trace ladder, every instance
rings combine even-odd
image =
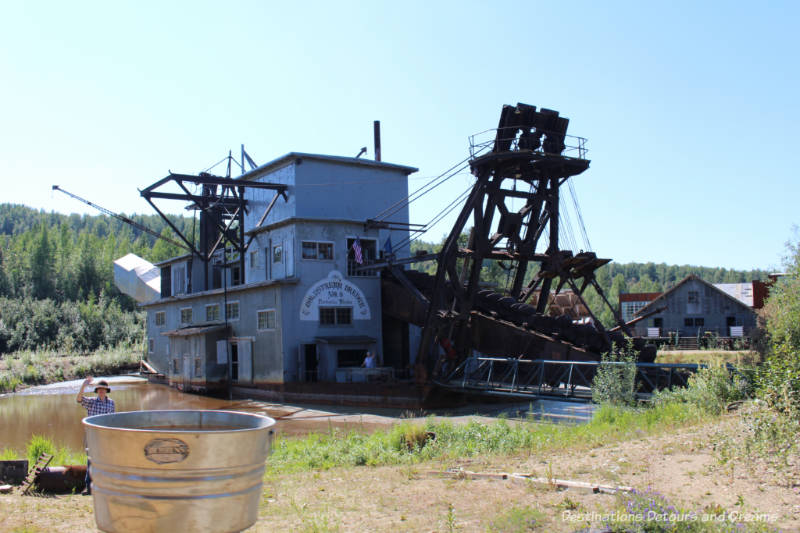
[[[20,487],[20,491],[22,495],[28,494],[34,484],[37,477],[49,464],[53,458],[52,454],[42,453],[29,471],[27,476]]]

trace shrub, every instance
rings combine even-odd
[[[771,407],[794,418],[800,417],[800,244],[790,242],[787,246],[789,254],[786,260],[786,275],[772,287],[763,311],[768,334],[770,351],[766,361],[758,373],[756,381],[759,396]]]
[[[681,402],[690,404],[702,411],[712,414],[720,414],[729,403],[747,398],[751,387],[748,380],[741,374],[734,374],[726,366],[718,365],[702,368],[690,377],[686,388],[674,388],[668,391],[659,391],[654,394],[654,403],[661,404],[672,402]]]
[[[759,369],[756,375],[756,386],[758,393],[758,397],[765,401],[770,407],[791,418],[800,419],[800,352],[792,352],[786,345],[776,349]]]
[[[592,383],[592,400],[596,403],[618,405],[634,405],[636,401],[636,356],[629,344],[624,350],[617,350],[615,345],[611,352],[602,355],[602,359]]]

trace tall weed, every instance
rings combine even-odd
[[[719,365],[699,369],[696,373],[689,377],[688,386],[684,388],[676,388],[666,391],[659,391],[654,394],[654,404],[661,405],[676,402],[687,403],[698,409],[714,415],[720,414],[729,403],[746,399],[751,389],[749,382],[743,375],[731,372],[727,367]]]
[[[592,383],[592,399],[595,403],[625,406],[633,406],[636,401],[636,356],[630,344],[621,350],[615,345],[610,352],[602,354],[602,359]]]
[[[76,452],[65,447],[59,447],[51,440],[45,436],[37,435],[33,435],[27,444],[26,456],[32,466],[42,453],[46,453],[52,455],[51,465],[59,465],[82,464],[86,463],[86,458],[85,453]]]

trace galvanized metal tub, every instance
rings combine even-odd
[[[257,415],[228,411],[171,410],[167,411],[136,411],[92,416],[82,419],[86,431],[96,523],[105,532],[230,532],[243,530],[256,523],[266,459],[271,447],[273,419]]]

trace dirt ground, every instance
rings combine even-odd
[[[759,468],[718,466],[708,436],[721,427],[731,427],[732,419],[724,419],[711,427],[696,426],[664,435],[651,436],[579,452],[567,450],[551,455],[531,455],[447,461],[408,466],[346,468],[266,477],[258,521],[250,531],[342,531],[576,531],[588,525],[600,525],[602,517],[618,508],[621,496],[592,493],[575,489],[559,490],[550,485],[495,478],[470,479],[462,475],[436,475],[448,469],[487,473],[524,473],[548,479],[564,479],[656,490],[677,506],[695,510],[702,516],[717,517],[724,512],[737,512],[741,521],[757,521],[786,532],[800,532],[800,486],[790,486]],[[0,495],[0,531],[95,531],[91,498],[75,495],[48,497]]]

